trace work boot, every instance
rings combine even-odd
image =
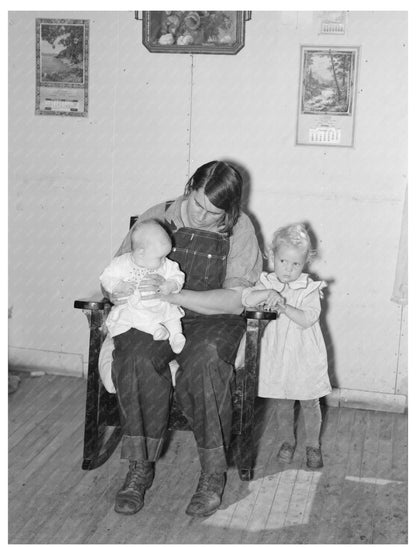
[[[144,496],[145,492],[152,484],[154,476],[154,463],[142,459],[137,461],[130,461],[129,469],[122,488],[117,493],[115,501],[115,511],[124,514],[133,514],[139,511],[144,506]]]
[[[216,512],[221,503],[222,496],[225,485],[225,473],[220,473],[208,474],[202,471],[200,477],[196,491],[186,509],[186,514],[195,517],[204,517],[209,516]]]

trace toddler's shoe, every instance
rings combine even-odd
[[[323,467],[323,463],[321,450],[320,447],[316,448],[315,447],[307,446],[306,449],[306,465],[308,468],[315,469]]]
[[[279,460],[286,463],[290,463],[292,460],[294,455],[295,447],[288,442],[283,442],[283,443],[280,448],[277,456]]]
[[[183,349],[186,340],[184,335],[180,333],[177,333],[172,339],[170,343],[171,345],[172,350],[175,354],[179,354]]]

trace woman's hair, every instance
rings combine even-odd
[[[312,248],[311,239],[306,227],[303,223],[298,223],[279,228],[274,234],[270,248],[274,254],[282,244],[290,246],[300,250],[305,253],[306,262],[310,262],[316,253]]]
[[[227,162],[219,161],[213,161],[200,166],[191,177],[185,187],[185,197],[189,196],[192,191],[196,191],[203,187],[204,193],[212,204],[218,208],[224,210],[224,214],[219,223],[219,228],[221,232],[231,235],[234,227],[240,215],[240,210],[242,190],[242,177],[236,168]]]

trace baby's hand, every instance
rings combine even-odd
[[[125,296],[129,296],[133,294],[135,289],[134,285],[130,282],[126,281],[119,281],[113,290],[113,295],[120,297]]]

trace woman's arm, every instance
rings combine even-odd
[[[241,314],[243,307],[241,297],[243,287],[237,287],[230,289],[219,289],[204,291],[196,291],[183,289],[177,293],[163,294],[163,287],[166,282],[165,278],[158,274],[148,274],[141,282],[138,289],[142,292],[147,292],[147,300],[156,299],[160,299],[196,312],[207,315],[220,314]]]
[[[181,290],[179,293],[161,296],[162,299],[185,308],[205,315],[224,314],[241,314],[243,310],[241,299],[241,290],[235,289],[217,289],[215,290],[203,291]]]
[[[279,302],[283,302],[283,297],[276,291],[272,289],[257,289],[251,288],[247,294],[243,295],[243,302],[244,306],[251,307],[262,305],[266,308],[269,309],[275,308],[279,303]]]

